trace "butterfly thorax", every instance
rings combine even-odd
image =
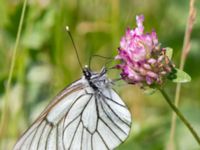
[[[110,86],[111,85],[111,81],[107,78],[106,74],[107,70],[105,68],[101,68],[103,69],[99,72],[101,73],[94,72],[89,69],[90,68],[85,67],[83,70],[83,73],[85,78],[88,82],[88,83],[93,89],[93,90],[97,92],[98,91],[104,88],[106,88]]]

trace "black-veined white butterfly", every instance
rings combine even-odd
[[[100,73],[92,72],[89,68],[85,67],[83,70],[83,77],[80,79],[74,82],[57,95],[32,125],[21,137],[14,146],[14,150],[112,150],[122,143],[128,137],[131,126],[131,115],[126,106],[119,96],[112,88],[112,81],[106,77],[106,73],[107,69],[103,68]]]

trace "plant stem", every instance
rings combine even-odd
[[[182,70],[183,70],[185,62],[185,61],[190,50],[190,41],[192,29],[195,21],[196,15],[196,10],[194,6],[195,0],[190,0],[189,14],[186,27],[184,39],[183,45],[182,52],[181,56],[179,69]],[[174,113],[173,112],[172,117],[171,124],[170,135],[168,147],[169,150],[173,150],[174,148],[174,139],[176,124],[176,114]],[[177,83],[175,97],[175,106],[178,107],[180,97],[181,87],[181,83]]]
[[[11,65],[9,70],[8,81],[7,81],[5,94],[4,105],[2,111],[1,124],[0,137],[4,136],[5,131],[7,131],[6,128],[8,124],[7,125],[7,121],[9,121],[9,97],[11,85],[12,78],[14,70],[16,59],[17,50],[19,43],[20,38],[23,24],[24,20],[25,13],[27,4],[27,0],[24,0],[23,5],[22,12],[20,18],[20,22],[18,28],[17,35],[14,47],[12,56],[11,61]]]
[[[178,109],[172,102],[168,96],[163,89],[159,89],[165,99],[169,105],[180,119],[186,126],[190,131],[200,146],[200,138],[196,132],[191,125],[183,115]]]

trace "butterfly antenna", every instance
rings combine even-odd
[[[106,62],[105,65],[105,66],[111,62],[114,58],[110,57],[103,56],[95,54],[96,55],[91,55],[89,59],[89,68],[91,68],[92,61],[94,57],[97,57],[103,59],[110,60]]]
[[[67,31],[70,38],[72,42],[73,46],[75,50],[76,55],[78,60],[78,62],[82,70],[83,70],[83,68],[79,57],[78,52],[76,47],[72,36],[68,26],[66,26],[66,31]]]

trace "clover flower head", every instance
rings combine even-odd
[[[121,63],[117,65],[117,68],[121,70],[122,71],[121,73],[122,79],[131,84],[140,84],[143,86],[148,85],[159,84],[159,85],[163,83],[163,81],[167,74],[171,72],[173,66],[169,59],[166,55],[166,49],[160,47],[160,43],[158,41],[157,35],[155,31],[153,31],[150,33],[144,33],[144,28],[143,24],[144,18],[143,14],[138,16],[136,16],[137,27],[134,29],[127,28],[125,34],[121,39],[120,43],[120,47],[118,49],[118,54],[116,57],[116,59],[120,60]]]

